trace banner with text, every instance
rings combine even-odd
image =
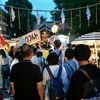
[[[25,39],[27,44],[33,44],[41,40],[40,33],[40,31],[39,30],[35,30],[19,38],[24,38],[23,41]]]

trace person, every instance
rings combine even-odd
[[[8,80],[9,76],[9,70],[10,72],[9,68],[10,69],[9,67],[12,59],[11,58],[5,51],[4,49],[0,49],[0,56],[1,54],[0,61],[0,73],[1,75],[0,76],[2,76],[3,84],[3,89],[7,89],[7,91],[10,87],[9,78]]]
[[[46,44],[42,44],[41,47],[41,48],[43,55],[42,54],[43,58],[45,58],[46,59],[49,54],[49,51],[45,48],[47,48]]]
[[[8,53],[9,56],[13,59],[15,57],[16,49],[13,45],[12,47],[11,45],[10,50]]]
[[[34,64],[38,65],[37,54],[37,48],[34,48],[33,46],[33,55],[31,59],[31,62]]]
[[[19,50],[17,50],[13,59],[10,65],[10,72],[11,70],[13,65],[17,63],[22,59],[21,54]]]
[[[68,43],[70,44],[67,44],[67,49],[72,49],[72,44]]]
[[[58,65],[59,63],[62,67],[64,60],[64,52],[60,49],[62,48],[60,48],[62,43],[61,42],[59,39],[57,40],[55,40],[54,43],[54,47],[55,49],[51,52],[55,52],[59,57],[59,60]]]
[[[67,48],[65,52],[65,56],[67,59],[68,60],[64,61],[64,65],[67,75],[67,83],[65,89],[66,93],[70,82],[71,77],[75,71],[79,68],[79,64],[78,63],[74,58],[74,50],[69,48],[68,49]]]
[[[45,69],[44,67],[43,74],[43,84],[45,88],[45,100],[49,100],[50,99],[49,96],[49,91],[48,90],[49,86],[49,82],[50,78],[49,74],[47,70],[47,66],[48,68],[49,67],[51,71],[54,76],[55,77],[56,77],[58,73],[59,67],[61,67],[60,65],[58,65],[59,58],[57,54],[54,52],[50,53],[47,57],[47,62],[50,64],[48,66],[47,65]],[[64,67],[62,66],[61,78],[63,80],[63,84],[65,84],[67,81],[66,77],[67,78],[66,72]]]
[[[88,62],[91,53],[90,49],[87,45],[81,44],[80,44],[76,46],[74,50],[74,54],[76,59],[78,62],[80,66],[79,69],[81,68],[82,69],[86,71],[92,79],[95,79],[100,78],[100,69],[97,67],[89,63],[89,60]],[[86,98],[82,98],[84,93],[84,89],[83,87],[85,83],[89,82],[89,79],[79,70],[77,70],[72,76],[70,82],[67,94],[66,95],[66,100],[79,100],[84,99]],[[87,98],[91,98],[90,96]]]
[[[38,49],[37,52],[37,57],[38,65],[40,68],[41,72],[42,72],[45,65],[46,65],[45,61],[45,57],[44,59],[42,55],[43,54],[41,49]]]
[[[14,95],[15,100],[43,100],[43,90],[42,77],[39,67],[31,62],[30,60],[33,54],[33,49],[30,45],[26,44],[24,44],[20,49],[20,51],[22,56],[22,60],[20,61],[19,62],[19,63],[13,65],[11,70],[10,77],[10,82],[12,94]]]

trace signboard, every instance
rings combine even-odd
[[[34,30],[36,31],[33,31],[21,37],[22,38],[24,38],[27,44],[33,44],[41,40],[40,33],[40,31],[38,30]]]

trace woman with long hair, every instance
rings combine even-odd
[[[11,59],[8,58],[10,58],[3,49],[0,49],[0,57],[1,55],[0,59],[1,65],[0,66],[0,70],[3,82],[3,88],[9,89],[10,86],[8,76],[9,78],[9,67]]]

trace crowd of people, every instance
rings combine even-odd
[[[65,52],[61,47],[62,44],[60,40],[55,40],[52,47],[50,44],[43,43],[34,45],[34,46],[26,44],[26,43],[19,47],[20,48],[15,48],[13,45],[8,53],[6,53],[4,49],[0,49],[0,89],[2,89],[11,90],[11,94],[14,98],[14,100],[79,100],[89,98],[90,98],[94,95],[89,95],[85,97],[83,97],[84,91],[83,85],[90,80],[78,69],[82,69],[84,70],[89,74],[92,79],[95,79],[100,78],[100,69],[96,66],[91,63],[90,63],[89,59],[91,54],[90,48],[86,45],[80,44],[73,48],[69,43],[66,47],[66,48]],[[61,70],[61,74],[60,79],[62,80],[63,88],[63,96],[58,96],[58,98],[52,99],[49,92],[50,82],[51,76],[49,73],[48,68],[54,78],[58,76],[59,70],[60,69]],[[55,96],[54,93],[53,96]]]

